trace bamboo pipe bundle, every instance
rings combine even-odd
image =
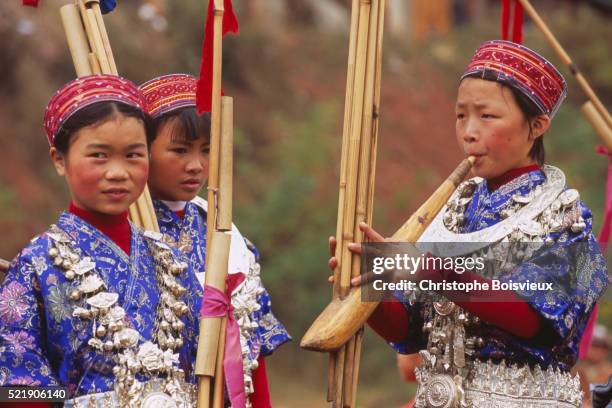
[[[228,271],[228,265],[231,234],[232,177],[233,125],[233,98],[225,96],[221,98],[221,136],[217,150],[220,155],[216,171],[218,175],[219,186],[214,197],[220,208],[215,208],[209,203],[208,214],[215,213],[217,217],[213,217],[213,224],[209,226],[208,230],[213,230],[210,236],[211,241],[207,241],[206,284],[225,292],[225,281]],[[223,363],[225,343],[225,334],[226,318],[201,318],[200,323],[200,335],[196,360],[195,372],[198,377],[198,407],[203,408],[212,407],[221,408],[223,400]],[[229,228],[222,228],[221,223],[228,223]]]
[[[75,4],[68,4],[60,7],[60,13],[77,77],[95,74],[118,74],[112,51],[99,6],[99,0],[76,0]],[[144,191],[134,204],[129,207],[129,215],[133,223],[146,230],[159,231],[157,222],[149,190],[146,186]]]
[[[211,137],[209,165],[207,227],[207,247],[206,284],[225,292],[225,284],[231,239],[230,233],[232,224],[232,171],[233,129],[233,100],[229,97],[221,97],[222,61],[222,25],[224,13],[223,0],[213,0],[213,30],[214,34],[213,47],[212,94],[211,119]],[[226,318],[202,318],[200,324],[200,335],[196,360],[195,373],[198,377],[198,398],[197,407],[202,408],[223,408],[223,374]]]
[[[581,72],[577,67],[551,31],[528,0],[518,0],[539,29],[540,29],[551,46],[571,72],[587,97],[592,103],[595,109],[597,110],[608,127],[612,129],[612,118],[610,114],[589,84]]]
[[[338,243],[336,254],[339,262],[334,274],[335,278],[333,300],[340,301],[349,293],[350,279],[359,273],[359,257],[352,255],[345,244],[349,242],[361,242],[362,236],[358,228],[359,222],[371,219],[371,204],[373,200],[373,188],[378,107],[380,96],[380,78],[382,39],[385,5],[384,0],[353,0],[352,7],[347,76],[347,83],[340,174],[338,215],[336,237]],[[354,407],[362,337],[360,332],[344,346],[330,355],[328,391],[327,397],[334,407]]]
[[[377,306],[379,302],[362,302],[361,287],[352,289],[347,297],[332,301],[316,319],[301,340],[300,346],[313,351],[328,352],[340,349],[363,325]],[[469,157],[463,161],[429,198],[391,237],[391,241],[402,242],[416,242],[447,201],[452,193],[469,172],[474,161],[474,157]]]

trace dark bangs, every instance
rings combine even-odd
[[[185,107],[162,115],[154,120],[157,132],[164,124],[168,123],[172,125],[171,134],[171,140],[174,142],[189,141],[193,141],[203,137],[207,143],[210,143],[211,122],[209,113],[198,115],[195,107]]]

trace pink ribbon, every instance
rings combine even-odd
[[[246,279],[244,273],[237,273],[226,276],[226,291],[225,293],[218,289],[205,284],[203,300],[200,312],[201,318],[214,317],[227,317],[225,345],[224,359],[223,364],[226,384],[232,408],[242,408],[246,407],[246,398],[244,386],[244,381],[242,351],[240,343],[240,330],[233,313],[233,307],[231,304],[231,294],[235,288]]]

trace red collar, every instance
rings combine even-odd
[[[128,211],[117,215],[107,215],[87,210],[77,207],[71,200],[68,211],[82,219],[106,235],[120,247],[126,254],[130,254],[131,231],[128,219]]]
[[[488,188],[491,192],[496,190],[503,185],[520,176],[524,174],[532,171],[541,170],[540,166],[536,164],[531,165],[510,170],[507,172],[497,177],[487,180],[487,184]]]
[[[175,213],[179,218],[183,219],[185,215],[185,211],[184,209],[182,210],[175,211]]]

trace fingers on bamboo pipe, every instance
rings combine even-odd
[[[597,110],[591,101],[587,101],[581,108],[581,111],[585,117],[594,129],[599,136],[603,143],[609,151],[612,151],[612,130],[606,123],[604,119],[601,115]]]
[[[93,74],[93,71],[90,65],[89,55],[90,51],[86,35],[84,31],[78,9],[75,4],[68,4],[60,7],[60,14],[69,48],[75,69],[77,77],[80,77]]]

